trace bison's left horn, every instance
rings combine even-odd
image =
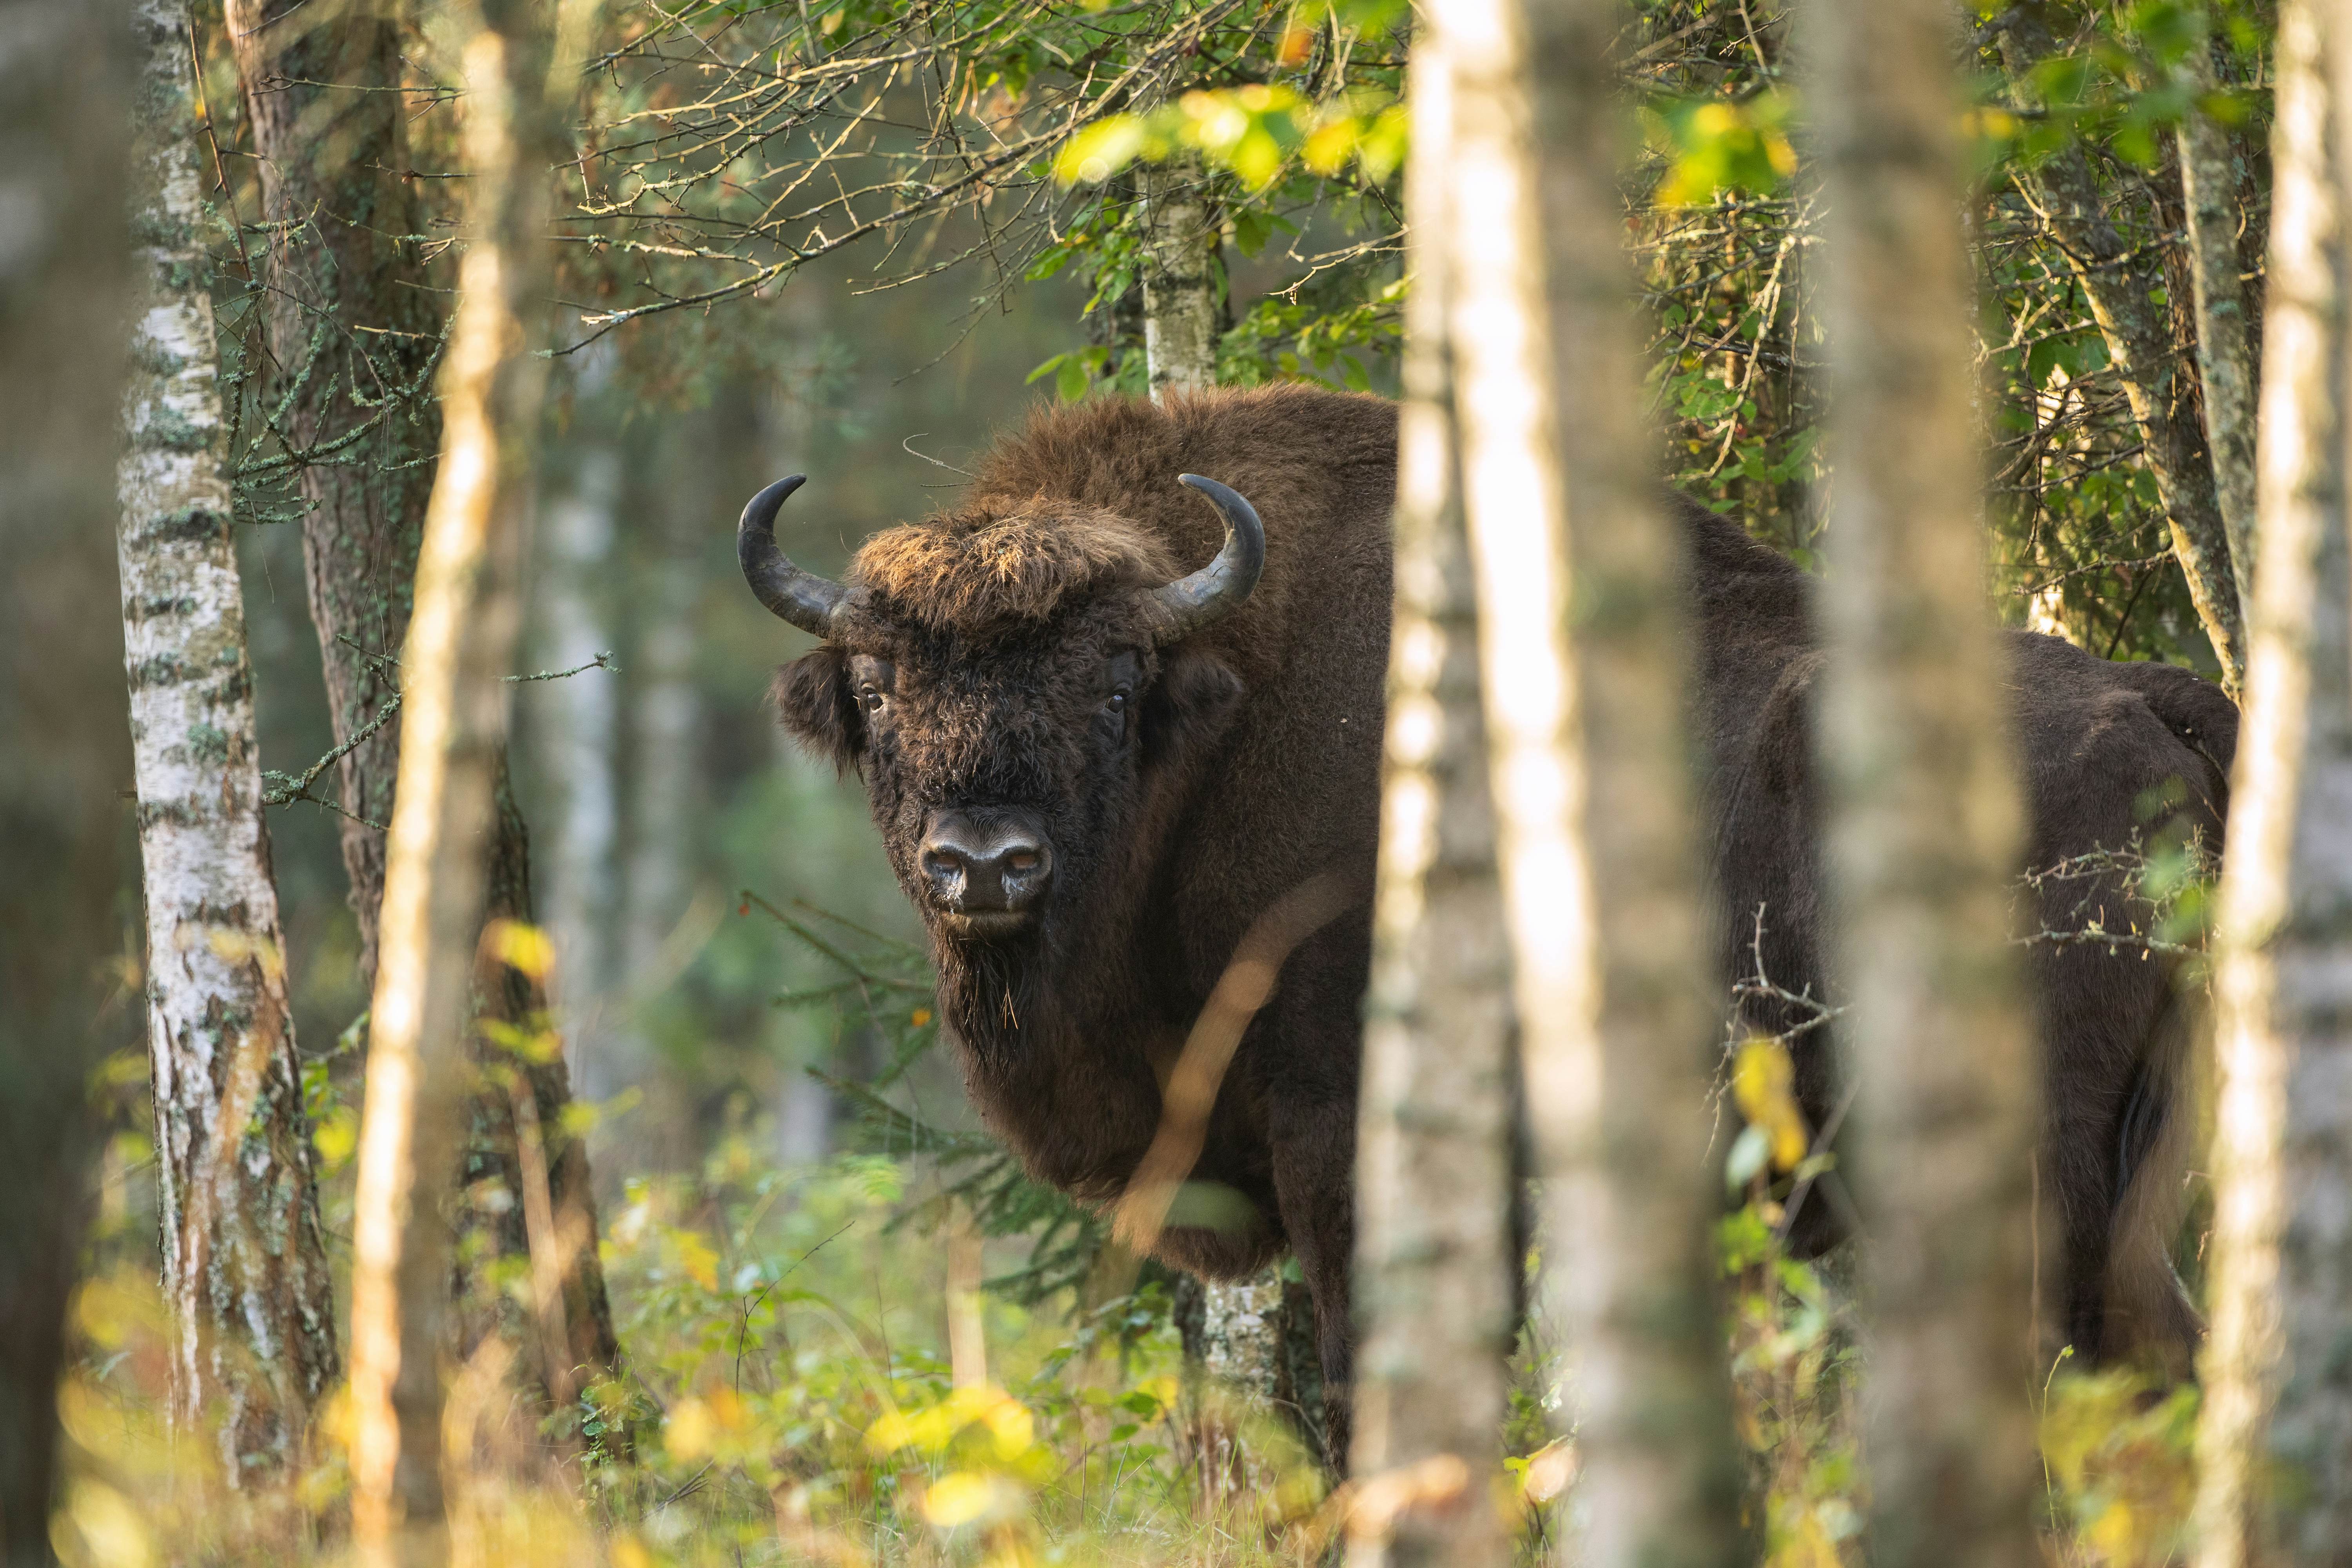
[[[850,592],[843,584],[798,568],[779,548],[773,535],[774,520],[783,501],[804,483],[805,476],[796,475],[781,479],[760,491],[745,507],[739,524],[739,558],[747,581],[756,596],[772,612],[798,627],[821,637],[829,637]]]
[[[1244,601],[1255,587],[1265,567],[1265,543],[1262,521],[1247,500],[1224,485],[1198,475],[1182,474],[1180,482],[1202,493],[1220,512],[1226,531],[1223,544],[1216,557],[1201,570],[1154,590],[1152,598],[1164,613],[1157,641],[1166,645],[1208,626]]]

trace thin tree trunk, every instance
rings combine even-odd
[[[123,943],[116,897],[124,884],[127,807],[117,796],[131,782],[110,537],[129,299],[125,142],[133,91],[123,0],[4,0],[0,14],[0,131],[9,149],[9,244],[0,247],[0,1568],[47,1568],[67,1300],[78,1278],[94,1138],[87,1075],[107,1050],[130,1042],[131,1012],[105,963]]]
[[[236,58],[269,230],[268,336],[275,366],[265,405],[285,404],[276,425],[290,451],[313,456],[299,468],[307,581],[336,744],[352,746],[338,764],[342,851],[361,944],[361,981],[373,985],[385,851],[402,730],[396,716],[352,743],[397,696],[396,658],[405,637],[440,414],[426,384],[440,347],[441,318],[421,254],[422,222],[409,172],[398,21],[401,0],[225,0],[225,23]]]
[[[1148,384],[1155,402],[1169,391],[1214,387],[1221,316],[1214,273],[1220,235],[1207,195],[1207,178],[1199,159],[1188,155],[1144,167],[1140,179],[1144,213],[1142,281]]]
[[[2182,356],[2129,244],[2105,216],[2105,205],[2084,152],[2072,142],[2019,174],[2020,186],[2051,231],[2086,296],[2141,434],[2144,455],[2167,514],[2175,556],[2221,668],[2221,684],[2234,699],[2240,691],[2244,660],[2244,630],[2228,529]],[[2037,7],[2021,5],[2005,15],[2001,37],[2004,60],[2012,78],[2030,93],[2031,68],[2056,47]]]
[[[504,677],[520,619],[517,578],[545,365],[535,353],[550,279],[546,174],[557,144],[546,16],[528,0],[482,0],[455,10],[467,92],[462,151],[470,175],[459,307],[442,381],[445,445],[426,521],[414,613],[404,650],[404,732],[391,831],[359,1165],[352,1309],[353,1530],[359,1561],[369,1568],[436,1561],[446,1543],[440,1464],[440,1354],[450,1255],[442,1205],[454,1169],[476,935],[483,909],[508,702]]]
[[[2229,133],[2200,107],[2194,104],[2184,113],[2177,133],[2198,331],[2198,352],[2206,434],[2218,507],[2224,525],[2232,581],[2242,607],[2252,604],[2256,504],[2256,352],[2246,291],[2241,278],[2237,234],[2241,190]],[[2200,100],[2218,91],[2210,41],[2200,41],[2184,60],[2183,79]]]
[[[536,695],[540,749],[562,793],[550,878],[549,924],[559,952],[558,988],[569,1061],[583,1098],[605,1100],[623,1087],[607,1060],[611,1030],[604,1014],[614,953],[612,919],[618,834],[619,712],[614,678],[601,672],[530,688]],[[605,612],[605,588],[614,576],[614,522],[621,478],[616,456],[599,450],[580,453],[572,466],[572,488],[547,508],[543,649],[538,661],[551,669],[574,669],[616,646]]]
[[[1537,1169],[1545,1180],[1547,1289],[1571,1360],[1580,1482],[1579,1560],[1597,1564],[1729,1563],[1738,1552],[1738,1475],[1728,1450],[1728,1382],[1710,1286],[1705,1071],[1716,1031],[1687,763],[1680,543],[1658,509],[1638,390],[1641,381],[1615,180],[1622,124],[1605,56],[1616,20],[1605,4],[1454,0],[1435,13],[1457,68],[1449,210],[1451,327],[1504,886]],[[1571,614],[1582,604],[1608,605],[1607,616]]]
[[[1529,1097],[1543,1170],[1576,1172],[1551,1205],[1551,1297],[1572,1304],[1561,1331],[1580,1351],[1580,1469],[1590,1564],[1730,1564],[1745,1556],[1727,1356],[1720,1323],[1711,1226],[1721,1199],[1709,1160],[1708,1087],[1720,1047],[1720,1011],[1692,775],[1692,664],[1684,532],[1660,506],[1656,466],[1661,438],[1643,416],[1643,365],[1618,181],[1633,110],[1618,92],[1609,52],[1625,20],[1615,0],[1529,0],[1530,70],[1545,237],[1550,255],[1551,384],[1566,482],[1565,581],[1553,608],[1571,683],[1570,798],[1586,893],[1568,910],[1576,948],[1563,955],[1540,879],[1514,888],[1524,1018],[1535,1019],[1539,999],[1576,1005],[1527,1024]],[[1497,647],[1489,657],[1498,679],[1517,657]],[[1534,972],[1537,950],[1549,947],[1549,973]],[[1491,570],[1510,572],[1508,549]]]
[[[1835,914],[1832,966],[1851,1001],[1843,1032],[1847,1070],[1856,1078],[1870,1321],[1864,1448],[1872,1481],[1873,1561],[1884,1568],[2008,1568],[2039,1559],[2033,1525],[2040,1486],[2031,1406],[2032,1151],[2039,1066],[2010,944],[2009,885],[2020,855],[2021,809],[2001,704],[2004,674],[1987,611],[1970,333],[1972,314],[1950,16],[1939,0],[1813,0],[1808,10],[1826,203],[1824,297],[1833,472],[1823,610],[1831,658],[1823,696],[1821,761],[1830,799],[1828,853]]]
[[[2274,184],[2262,417],[2261,555],[2248,698],[2236,763],[2216,977],[2218,1068],[2211,1330],[2205,1355],[2196,1524],[2198,1568],[2344,1567],[2352,1554],[2352,542],[2347,542],[2346,445],[2352,434],[2346,307],[2352,302],[2352,170],[2342,142],[2352,97],[2351,32],[2341,6],[2305,3],[2282,6],[2273,146]]]
[[[184,1428],[215,1418],[223,1479],[232,1487],[280,1476],[299,1461],[310,1407],[338,1378],[331,1284],[320,1228],[262,791],[224,445],[217,352],[204,250],[188,14],[184,0],[141,0],[135,15],[144,52],[132,204],[146,284],[125,406],[119,550],[147,931],[146,990],[159,1163],[164,1289],[173,1324],[172,1419]]]
[[[1396,563],[1374,975],[1368,1001],[1358,1150],[1356,1310],[1362,1331],[1354,1365],[1352,1470],[1365,1488],[1395,1489],[1412,1504],[1364,1521],[1349,1541],[1349,1568],[1446,1564],[1482,1568],[1507,1561],[1509,1542],[1492,1495],[1506,1412],[1520,1263],[1515,1237],[1516,1043],[1480,708],[1475,603],[1463,514],[1446,316],[1454,63],[1444,6],[1414,37],[1409,68],[1413,134],[1405,195],[1412,221],[1396,531]]]

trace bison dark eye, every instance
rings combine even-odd
[[[881,692],[870,687],[863,689],[860,693],[860,702],[866,712],[872,714],[878,713],[885,705],[885,697]]]
[[[1112,693],[1106,702],[1107,710],[1116,716],[1126,713],[1129,700],[1129,693],[1123,691]]]

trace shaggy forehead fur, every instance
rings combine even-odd
[[[874,536],[859,551],[851,566],[851,579],[878,595],[887,616],[910,619],[931,629],[977,637],[1045,623],[1065,608],[1104,595],[1163,583],[1180,574],[1164,544],[1110,511],[1040,494],[1006,510],[1001,503],[889,529]]]

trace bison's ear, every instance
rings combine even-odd
[[[808,752],[831,761],[844,772],[855,764],[863,738],[862,721],[849,687],[846,655],[828,643],[778,669],[771,693],[782,725]]]
[[[1221,737],[1238,708],[1244,688],[1240,678],[1223,663],[1208,654],[1179,652],[1170,655],[1145,700],[1141,740],[1144,763],[1151,765],[1191,751],[1206,750]]]

